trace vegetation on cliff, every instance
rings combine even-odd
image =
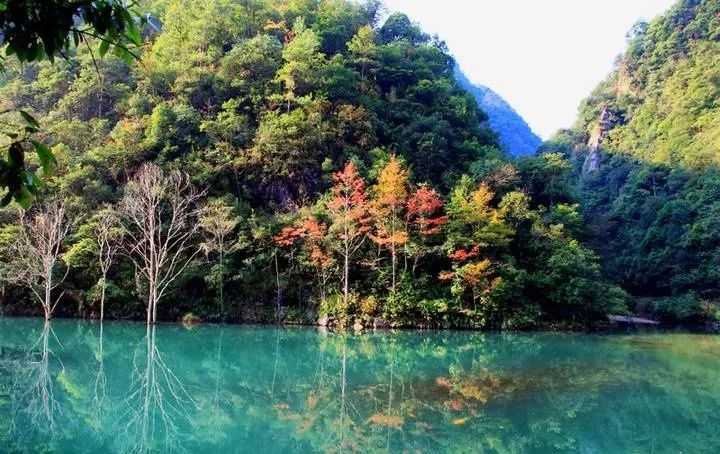
[[[639,23],[628,33],[628,50],[618,59],[615,70],[582,104],[577,125],[571,130],[561,132],[544,147],[545,151],[561,151],[575,166],[573,185],[591,233],[591,245],[601,254],[604,272],[633,295],[653,299],[639,299],[636,310],[656,314],[667,320],[700,321],[717,318],[720,293],[720,197],[720,66],[720,2],[716,0],[681,0],[667,13],[649,23]]]

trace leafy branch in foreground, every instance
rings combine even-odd
[[[66,58],[72,48],[77,48],[82,42],[90,48],[91,42],[99,41],[99,56],[103,56],[112,48],[115,55],[129,63],[138,57],[131,49],[142,44],[142,39],[139,27],[144,20],[132,9],[136,3],[120,0],[0,0],[0,33],[5,49],[5,56],[0,56],[0,69],[4,69],[4,60],[14,55],[21,64],[46,59],[52,62],[59,56]],[[34,137],[40,130],[40,125],[34,117],[21,109],[19,114],[24,124],[20,126],[0,122],[4,129],[0,133],[5,137],[5,153],[0,159],[0,191],[6,189],[0,200],[0,206],[5,206],[13,199],[26,209],[38,192],[41,183],[38,174],[27,169],[26,152],[34,149],[43,170],[42,175],[48,175],[54,166],[55,159],[50,149]]]

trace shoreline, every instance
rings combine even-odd
[[[547,333],[584,334],[614,334],[644,332],[656,332],[660,333],[675,332],[697,334],[720,334],[720,326],[669,324],[658,323],[653,325],[637,324],[620,324],[611,321],[600,323],[584,328],[577,326],[554,324],[546,324],[530,329],[486,329],[463,327],[430,327],[419,325],[371,327],[372,326],[355,329],[351,326],[342,328],[324,326],[317,323],[286,322],[276,323],[257,321],[201,321],[185,322],[181,319],[173,321],[169,320],[156,321],[155,326],[176,326],[191,329],[203,326],[227,327],[284,328],[313,328],[319,331],[338,333],[360,334],[380,332],[467,332],[505,334],[516,334]],[[60,320],[64,322],[68,321],[94,323],[101,323],[98,318],[65,317],[59,316],[51,318],[50,322]],[[120,323],[146,325],[145,320],[141,318],[129,318],[125,319],[111,318],[106,318],[102,323]],[[44,320],[42,316],[0,314],[0,319],[34,319],[40,321]]]

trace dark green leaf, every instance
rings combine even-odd
[[[127,21],[126,28],[126,36],[132,43],[139,46],[142,42],[140,31],[130,14],[126,12],[127,17],[126,20]]]
[[[42,167],[44,175],[49,175],[53,172],[57,165],[57,161],[49,148],[44,144],[40,142],[32,140],[32,143],[34,146]]]
[[[24,151],[21,144],[17,142],[15,142],[10,145],[8,152],[9,163],[11,167],[16,168],[24,168]]]
[[[31,205],[34,198],[32,194],[27,188],[23,186],[14,196],[15,200],[22,208],[26,209],[30,208]]]
[[[119,58],[123,60],[126,64],[130,65],[136,60],[136,56],[125,48],[119,46],[115,46],[113,53]]]
[[[104,57],[106,54],[109,48],[109,44],[110,44],[109,40],[105,39],[101,43],[99,47],[99,53],[100,57]]]
[[[21,110],[19,112],[21,116],[25,121],[27,124],[35,128],[39,129],[40,125],[38,121],[31,115],[25,111]]]

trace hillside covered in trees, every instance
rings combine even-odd
[[[69,316],[176,320],[189,312],[206,320],[312,322],[325,315],[340,324],[369,323],[382,319],[396,326],[454,326],[488,328],[523,328],[560,323],[581,326],[625,309],[626,293],[603,280],[597,256],[580,241],[585,233],[567,178],[570,163],[558,152],[510,163],[472,96],[455,82],[453,61],[443,42],[424,33],[403,14],[393,14],[381,23],[378,2],[320,1],[156,0],[140,4],[153,19],[142,30],[144,45],[136,61],[118,58],[99,42],[80,47],[65,59],[19,65],[9,61],[0,85],[0,102],[8,122],[22,108],[40,121],[43,140],[58,160],[53,173],[44,175],[43,193],[27,211],[11,204],[0,212],[0,306],[5,314],[42,313]]]
[[[717,318],[720,293],[720,188],[720,37],[720,0],[682,0],[664,15],[648,23],[639,23],[628,33],[628,50],[618,59],[615,71],[583,102],[576,127],[560,133],[544,147],[545,151],[562,152],[574,165],[573,185],[576,199],[581,202],[592,245],[601,255],[605,273],[639,300],[635,310],[655,314],[667,320],[696,321]]]

